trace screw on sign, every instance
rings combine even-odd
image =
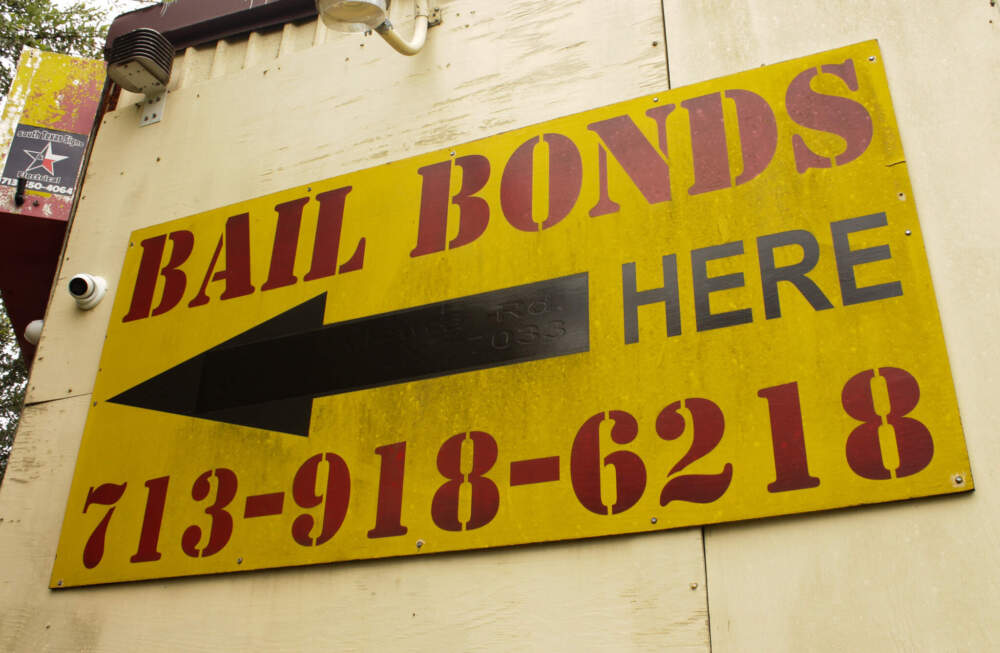
[[[262,568],[484,548],[718,523],[969,491],[973,483],[918,217],[877,43],[869,42],[517,129],[453,147],[251,198],[134,231],[125,256],[52,577],[67,586],[229,571]]]
[[[501,217],[516,231],[536,233],[566,223],[584,194],[584,180],[596,173],[599,198],[587,212],[590,219],[619,213],[622,205],[609,195],[609,159],[616,161],[649,206],[675,200],[667,154],[670,134],[685,131],[691,134],[693,184],[686,191],[691,196],[727,191],[747,184],[782,163],[776,159],[779,143],[778,114],[788,113],[793,158],[783,163],[798,174],[851,164],[868,151],[875,135],[871,112],[855,97],[861,90],[853,58],[802,70],[786,83],[782,106],[775,106],[758,93],[734,87],[684,100],[654,107],[641,113],[656,126],[655,146],[637,125],[637,115],[627,113],[587,123],[585,133],[574,137],[554,132],[534,135],[515,147],[502,162],[478,153],[459,156],[451,149],[447,159],[417,168],[421,181],[416,241],[408,256],[418,258],[468,246],[484,237],[490,224]],[[225,286],[217,301],[228,301],[256,293],[338,277],[365,269],[368,238],[363,236],[341,247],[348,198],[360,190],[350,184],[312,196],[308,195],[268,207],[277,213],[267,280],[257,286],[252,279],[251,217],[248,212],[230,216],[216,239],[183,228],[140,240],[143,251],[125,322],[140,321],[182,309],[182,300],[189,297],[188,307],[204,306],[214,300],[205,292],[211,282],[222,281]],[[300,279],[294,273],[304,209],[314,199],[319,206],[309,271]],[[535,177],[535,151],[543,142],[550,152],[548,214],[543,220],[536,213],[531,190]],[[733,104],[740,134],[742,171],[734,178],[726,141],[728,115],[722,99]],[[832,159],[813,150],[802,137],[801,128],[827,133],[843,139],[846,147]],[[817,92],[810,84],[821,73],[832,78],[847,95],[829,95]],[[216,243],[200,285],[187,279],[197,280],[200,270],[192,270],[197,251]],[[500,168],[499,207],[493,206],[480,195]],[[596,170],[585,170],[581,152],[596,144],[599,151]],[[451,194],[456,168],[462,170],[458,194]],[[456,236],[449,241],[449,219],[458,222]],[[166,258],[168,238],[172,246]]]
[[[709,504],[724,496],[739,469],[731,461],[708,473],[681,473],[725,442],[726,420],[721,408],[708,398],[692,397],[666,404],[651,425],[642,425],[629,411],[611,410],[596,413],[582,422],[570,444],[570,485],[582,509],[612,518],[633,508],[643,496],[652,475],[639,454],[619,448],[601,458],[598,440],[602,423],[611,422],[610,437],[619,446],[654,434],[667,446],[689,431],[692,442],[665,474],[658,503],[667,511],[674,501]],[[909,415],[918,405],[920,390],[917,380],[906,371],[892,366],[858,372],[843,385],[841,401],[844,412],[859,423],[845,438],[845,462],[855,475],[878,482],[913,475],[928,467],[934,455],[933,437],[925,425]],[[448,436],[437,449],[437,468],[443,480],[427,507],[436,526],[444,531],[471,531],[489,526],[501,508],[496,467],[500,444],[494,436],[480,430]],[[351,499],[351,475],[345,460],[334,452],[317,453],[304,461],[290,481],[293,504],[306,511],[320,509],[319,516],[304,511],[292,521],[290,543],[313,548],[331,541],[344,523]],[[775,478],[766,488],[771,493],[808,490],[819,486],[822,480],[810,474],[797,383],[786,383],[756,392],[768,404]],[[207,529],[195,523],[186,528],[178,545],[191,558],[213,557],[225,548],[237,526],[231,506],[239,491],[237,472],[221,467],[203,472],[192,483],[190,500],[206,504]],[[374,449],[380,461],[377,507],[368,539],[404,536],[408,531],[403,521],[407,442],[399,442]],[[160,530],[168,504],[169,475],[148,480],[146,506],[132,563],[160,561]],[[116,504],[127,492],[127,483],[105,483],[90,488],[82,510],[85,514],[95,506],[108,506],[81,552],[85,568],[94,569],[103,559],[106,536]],[[559,481],[558,456],[510,462],[511,486]],[[284,491],[246,496],[243,519],[283,514]],[[610,506],[602,500],[602,469],[614,469],[616,501]],[[883,456],[884,439],[892,437],[899,460],[892,470]],[[466,484],[471,492],[471,508],[467,520],[462,520],[459,495]],[[462,468],[463,447],[470,447],[472,463],[466,472]],[[317,491],[317,482],[325,475],[325,487]],[[691,415],[690,422],[683,416],[682,407]]]

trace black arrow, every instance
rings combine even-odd
[[[579,274],[523,285],[324,326],[323,321],[327,294],[320,295],[141,383],[108,400],[125,405],[305,436],[309,433],[312,401],[316,397],[589,351],[588,274]]]

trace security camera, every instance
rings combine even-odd
[[[73,276],[69,282],[68,287],[69,293],[75,300],[78,307],[82,310],[88,310],[93,308],[100,302],[107,290],[107,284],[104,278],[84,273]]]

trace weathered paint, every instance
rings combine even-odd
[[[160,224],[131,234],[52,581],[62,586],[364,558],[409,555],[681,527],[971,490],[972,483],[932,289],[910,192],[878,46],[868,42],[594,110]],[[723,97],[742,131],[727,139]],[[267,322],[271,335],[240,336]]]
[[[727,653],[747,651],[991,651],[1000,649],[1000,632],[993,614],[1000,601],[997,516],[1000,512],[1000,440],[996,436],[998,409],[1000,289],[1000,213],[996,199],[996,181],[1000,176],[1000,64],[1000,5],[990,2],[788,2],[779,11],[768,0],[734,0],[720,4],[668,0],[665,5],[672,78],[683,84],[739,69],[781,60],[803,49],[878,36],[905,151],[905,167],[913,185],[907,200],[917,205],[978,490],[960,499],[874,507],[855,514],[835,513],[706,529],[706,565],[709,582],[713,650]]]
[[[78,134],[89,135],[100,99],[105,77],[106,64],[102,61],[46,52],[42,52],[40,64],[32,81],[21,122]]]
[[[79,136],[83,142],[88,141],[101,98],[105,77],[105,64],[101,61],[24,48],[0,123],[0,170],[4,169],[9,149],[19,126],[50,129]],[[0,185],[0,211],[27,216],[65,221],[68,220],[73,198],[64,193],[52,193],[41,190],[28,190],[29,201],[18,208],[14,203],[14,190],[11,185]],[[74,170],[70,177],[76,180],[76,174]]]
[[[871,38],[879,37],[906,155],[907,170],[935,285],[976,480],[976,493],[708,528],[706,561],[699,529],[430,556],[418,562],[399,559],[50,591],[47,582],[111,302],[82,315],[64,294],[54,298],[33,383],[36,387],[0,498],[0,603],[0,648],[11,651],[474,650],[709,650],[706,599],[712,597],[712,648],[717,651],[994,651],[1000,638],[993,612],[1000,599],[996,550],[1000,442],[995,431],[1000,272],[994,245],[1000,238],[993,191],[997,177],[1000,10],[987,2],[921,4],[892,0],[875,5],[848,0],[787,3],[733,0],[714,3],[666,2],[671,71],[677,84],[687,84]],[[624,0],[596,2],[445,2],[445,23],[430,34],[435,55],[406,61],[379,50],[377,38],[349,40],[308,23],[287,30],[296,44],[277,59],[244,68],[245,58],[227,59],[222,77],[207,81],[216,48],[192,48],[177,60],[189,73],[169,108],[171,120],[139,132],[129,103],[107,118],[90,170],[87,188],[60,285],[77,271],[101,271],[116,288],[128,232],[293,186],[479,138],[500,121],[512,128],[638,95],[666,87],[659,5]],[[393,120],[384,104],[411,109]],[[560,75],[546,76],[545,62],[559,62]],[[378,84],[382,103],[362,92]],[[227,142],[225,166],[213,155]],[[349,124],[328,142],[319,135]],[[274,120],[295,108],[296,122]],[[441,120],[452,130],[434,141]],[[220,58],[247,53],[236,44]]]
[[[79,174],[102,93],[104,77],[103,62],[24,48],[0,122],[0,277],[0,285],[26,360],[30,362],[35,347],[22,338],[23,330],[30,321],[43,317],[79,178]],[[15,201],[17,178],[22,174],[29,180],[24,203],[18,206]]]
[[[616,102],[666,87],[660,5],[626,0],[547,3],[525,0],[506,3],[442,0],[446,21],[432,31],[424,54],[402,58],[375,36],[342,36],[309,22],[288,31],[294,45],[275,58],[244,68],[247,46],[234,39],[229,48],[192,48],[177,60],[176,70],[191,64],[168,99],[167,120],[139,130],[138,113],[127,93],[101,126],[53,301],[29,389],[30,412],[22,426],[30,454],[43,468],[21,475],[16,451],[9,473],[22,480],[0,487],[0,563],[6,571],[0,594],[0,646],[5,650],[261,650],[337,648],[342,650],[557,649],[708,651],[706,600],[700,529],[429,557],[416,567],[406,561],[386,560],[242,574],[237,588],[226,578],[208,577],[102,586],[82,591],[53,592],[46,587],[63,513],[62,499],[46,504],[49,490],[66,495],[112,305],[111,296],[91,311],[80,312],[62,288],[78,270],[102,274],[115,291],[130,231],[218,206],[464,142],[491,134],[587,109],[599,102]],[[212,80],[206,73],[217,54],[226,73]],[[274,32],[259,40],[269,52]]]

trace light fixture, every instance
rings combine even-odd
[[[374,29],[383,23],[388,17],[387,0],[316,0],[317,10],[328,27],[337,31],[350,32],[368,31]]]
[[[400,53],[407,55],[416,55],[424,45],[429,24],[428,0],[415,0],[415,16],[414,33],[410,40],[405,40],[394,28],[388,17],[388,4],[390,0],[316,0],[317,10],[328,28],[340,31],[353,32],[374,30],[391,46]]]
[[[174,48],[171,42],[159,32],[150,28],[138,28],[116,38],[106,53],[109,77],[120,87],[131,92],[142,93],[146,96],[140,115],[140,127],[160,122],[165,108],[166,90],[170,77],[174,55]]]
[[[108,73],[112,80],[124,89],[133,92],[154,95],[163,91],[170,78],[174,54],[174,49],[169,40],[157,31],[149,28],[138,28],[115,39],[107,53]]]
[[[25,329],[24,334],[24,339],[32,345],[37,345],[40,339],[43,326],[43,320],[37,319],[30,322]]]

